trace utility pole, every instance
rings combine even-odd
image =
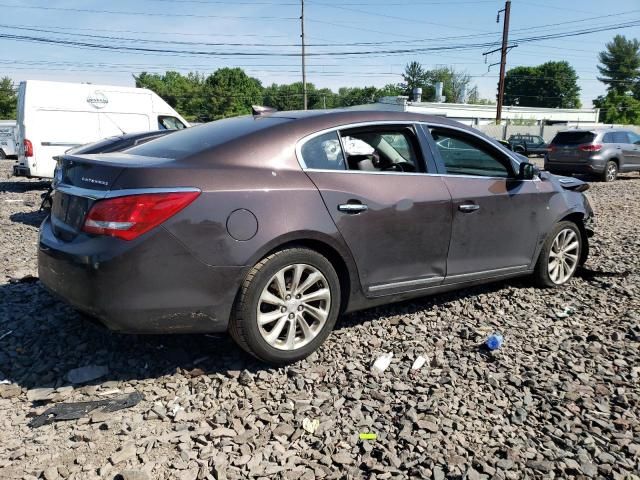
[[[497,20],[499,23],[500,12],[504,12],[503,37],[502,41],[501,56],[498,92],[498,98],[496,114],[496,124],[500,124],[502,117],[502,110],[504,99],[506,64],[507,54],[509,49],[508,44],[509,26],[510,16],[511,0],[506,0],[505,7],[504,9],[499,11]]]
[[[302,65],[302,74],[303,96],[303,107],[306,111],[308,106],[307,95],[306,72],[305,57],[305,45],[304,22],[304,0],[301,0],[301,14],[300,18],[301,22],[301,31]]]

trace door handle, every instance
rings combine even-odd
[[[463,205],[459,205],[458,209],[462,212],[465,213],[471,213],[478,210],[480,206],[476,204],[461,204]]]
[[[366,204],[358,203],[347,203],[338,205],[338,210],[345,213],[354,214],[360,213],[368,210],[368,206]]]

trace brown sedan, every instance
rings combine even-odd
[[[475,130],[444,118],[392,112],[333,111],[329,112],[286,112],[225,119],[182,131],[120,153],[64,157],[57,166],[52,212],[40,229],[39,277],[50,290],[111,328],[128,332],[229,332],[242,348],[266,362],[285,363],[304,358],[319,346],[330,333],[340,313],[514,276],[531,275],[544,287],[566,284],[587,256],[591,210],[581,181],[539,172],[526,160]]]

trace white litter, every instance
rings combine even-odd
[[[121,390],[116,388],[117,389],[112,389],[97,393],[98,396],[105,396],[112,395],[117,393],[121,393]]]
[[[0,381],[0,385],[7,385],[12,383],[9,380],[5,379],[1,380]]]
[[[319,426],[319,420],[317,419],[311,420],[307,417],[304,417],[302,425],[304,430],[311,434],[315,433],[315,432]]]
[[[384,372],[389,366],[393,357],[393,352],[389,352],[384,354],[377,358],[372,367],[373,371],[380,373]]]
[[[416,371],[420,369],[427,362],[427,358],[421,355],[419,355],[414,362],[411,368],[412,371]]]

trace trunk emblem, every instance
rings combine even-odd
[[[81,180],[88,183],[97,184],[101,185],[108,186],[108,182],[104,180],[95,179],[87,177],[82,177]]]

